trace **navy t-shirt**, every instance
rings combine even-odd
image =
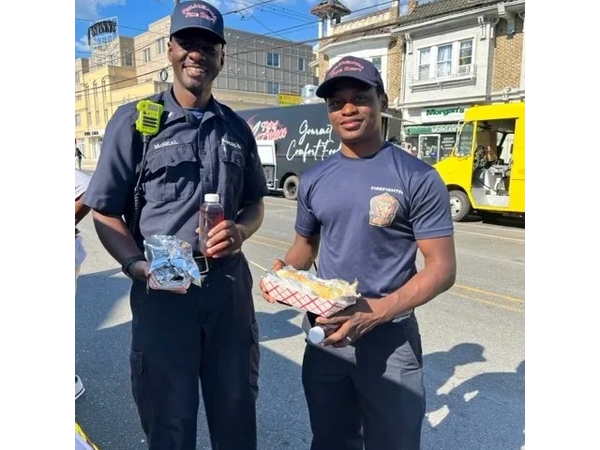
[[[450,236],[454,233],[448,191],[436,170],[427,163],[387,143],[378,153],[368,158],[349,158],[338,152],[302,175],[299,191],[297,218],[295,228],[298,234],[308,237],[320,234],[321,240],[319,255],[318,276],[327,279],[338,278],[352,282],[357,278],[360,294],[370,298],[379,298],[390,294],[405,284],[416,272],[417,240]]]

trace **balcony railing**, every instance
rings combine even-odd
[[[416,85],[439,84],[446,82],[475,79],[477,66],[474,64],[467,64],[469,65],[452,66],[449,70],[447,67],[437,66],[430,68],[423,68],[416,73],[411,74],[409,78],[409,85]]]

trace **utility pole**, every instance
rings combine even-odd
[[[174,0],[174,4],[177,5],[180,3],[180,0]]]

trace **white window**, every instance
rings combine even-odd
[[[150,48],[147,48],[143,50],[143,62],[146,63],[150,62],[151,59]]]
[[[305,59],[301,57],[298,60],[298,70],[301,71],[305,71]]]
[[[278,53],[274,53],[268,52],[267,55],[267,66],[272,67],[280,67],[280,56]]]
[[[468,76],[474,73],[473,68],[473,39],[469,39],[450,43],[447,43],[419,49],[416,71],[416,80],[421,81]]]
[[[437,78],[446,77],[451,74],[452,66],[452,44],[446,44],[448,45],[438,46],[437,49]]]
[[[458,75],[467,75],[471,73],[471,70],[473,58],[473,40],[467,40],[459,42],[459,56]]]
[[[81,115],[79,114],[75,114],[75,123],[76,127],[79,126],[81,126]]]
[[[161,38],[157,40],[157,54],[161,54],[165,52],[166,50],[166,42],[165,38]]]
[[[430,78],[430,58],[431,48],[420,49],[419,53],[418,76],[418,80],[422,81]]]
[[[76,77],[76,83],[80,83],[80,73],[78,72],[77,71],[75,75],[76,75],[75,79]]]
[[[279,88],[280,90],[279,83],[277,82],[273,82],[269,81],[268,83],[267,81],[267,93],[272,94],[279,94]]]
[[[125,60],[124,65],[129,67],[133,66],[133,56],[131,53],[127,53],[126,55],[125,53]]]

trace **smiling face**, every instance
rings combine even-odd
[[[381,135],[381,113],[387,109],[388,101],[386,94],[378,94],[375,88],[359,81],[351,80],[341,80],[332,88],[330,96],[326,99],[328,107],[330,121],[334,130],[345,145],[355,145],[379,140]]]
[[[188,91],[196,95],[211,89],[214,80],[220,72],[224,63],[224,52],[222,44],[208,32],[204,32],[196,29],[186,29],[173,35],[169,43],[168,52],[168,58],[172,64],[175,81]]]

